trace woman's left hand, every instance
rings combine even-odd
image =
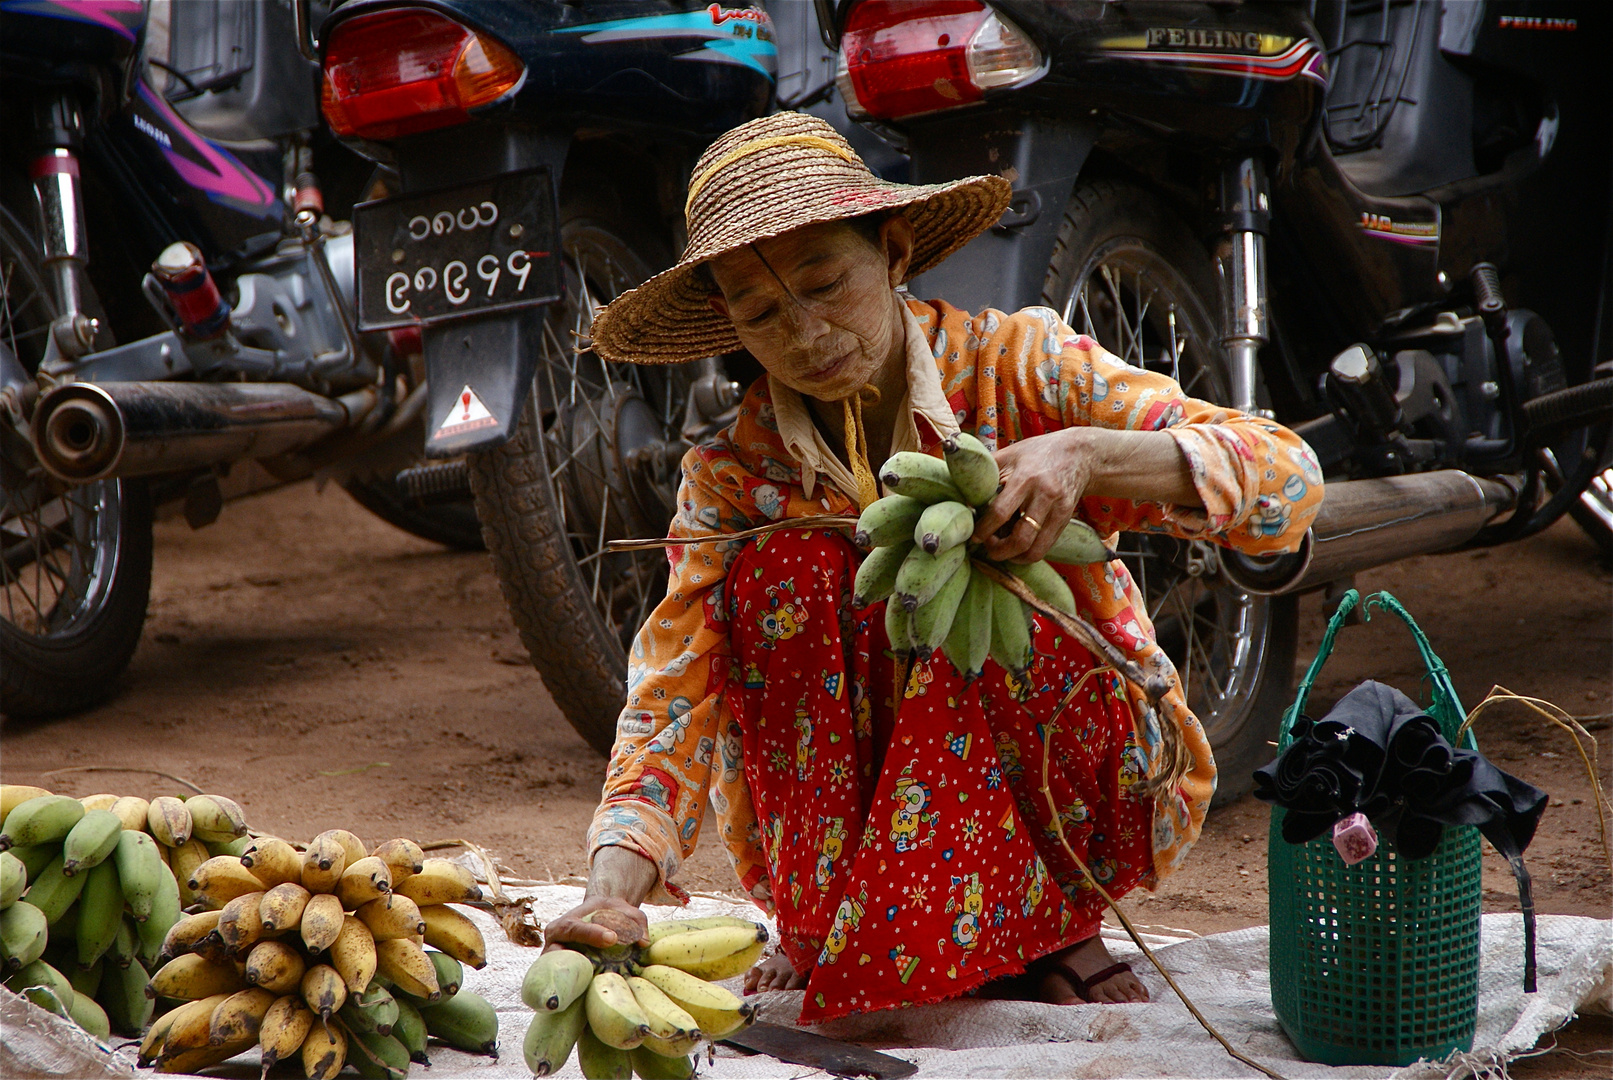
[[[994,453],[1004,486],[979,517],[973,539],[983,544],[985,555],[992,560],[1031,563],[1044,558],[1075,513],[1076,506],[1089,487],[1098,459],[1095,446],[1086,429],[1068,428],[1022,440]],[[1004,536],[997,535],[998,531],[1012,520],[1014,526]]]

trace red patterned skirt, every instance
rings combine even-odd
[[[968,685],[942,653],[915,664],[903,687],[884,630],[883,602],[857,610],[850,602],[859,553],[838,534],[777,532],[739,554],[728,577],[733,667],[729,689],[732,711],[742,730],[745,771],[766,851],[783,950],[798,971],[810,970],[802,1021],[956,997],[1099,931],[1105,903],[1058,841],[1043,777],[1068,843],[1116,898],[1152,876],[1151,799],[1132,793],[1145,765],[1129,708],[1113,674],[1094,675],[1059,716],[1048,746],[1047,723],[1076,682],[1095,665],[1091,653],[1054,626],[1035,620],[1035,661],[1022,681],[989,661],[981,678]]]

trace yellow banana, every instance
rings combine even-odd
[[[300,878],[300,883],[312,893],[329,893],[333,892],[346,865],[346,851],[336,837],[328,832],[315,837],[304,852]]]
[[[347,996],[345,985],[335,969],[325,964],[316,964],[307,968],[300,983],[300,992],[305,1003],[328,1026],[331,1018],[345,1003]]]
[[[209,1045],[177,1053],[171,1056],[166,1055],[159,1060],[156,1066],[158,1072],[173,1074],[190,1075],[222,1063],[251,1048],[252,1041],[237,1041],[216,1047]]]
[[[337,1026],[321,1025],[311,1028],[300,1049],[300,1055],[306,1080],[333,1080],[346,1064],[347,1042],[345,1034]]]
[[[24,802],[41,797],[51,796],[53,793],[46,789],[30,785],[0,784],[0,823],[4,822],[14,808]]]
[[[523,1002],[537,1012],[552,1012],[566,1009],[584,993],[595,972],[592,960],[578,951],[565,947],[548,949],[529,966],[523,980],[521,994]]]
[[[209,998],[184,1003],[156,1018],[145,1034],[137,1053],[137,1063],[141,1068],[150,1067],[159,1058],[170,1031],[177,1025],[187,1029],[199,1015],[204,1023],[210,1020],[212,1010],[229,995],[220,994]]]
[[[311,896],[304,907],[299,925],[301,937],[309,953],[317,953],[328,949],[335,941],[342,928],[344,913],[339,899],[332,894],[322,893]]]
[[[179,886],[180,897],[182,905],[188,908],[200,901],[189,883],[196,870],[211,857],[205,846],[198,840],[193,839],[178,847],[168,848],[170,870]]]
[[[277,995],[263,988],[253,987],[230,996],[218,1005],[210,1016],[208,1041],[211,1046],[218,1047],[244,1041],[249,1045],[257,1041],[264,1016],[277,999]]]
[[[764,935],[768,932],[765,925],[755,920],[736,916],[707,916],[683,919],[666,919],[649,925],[647,937],[652,944],[666,936],[719,927],[743,927]]]
[[[259,1031],[263,1077],[281,1060],[289,1060],[298,1054],[303,1043],[312,1029],[316,1017],[296,993],[280,996],[264,1015]]]
[[[263,940],[254,945],[246,957],[244,975],[247,982],[277,995],[289,994],[298,989],[306,972],[307,964],[303,954],[290,944],[275,940]]]
[[[904,495],[890,495],[877,500],[862,510],[853,538],[856,545],[864,550],[898,544],[912,537],[915,527],[928,504],[916,498]]]
[[[863,560],[854,579],[853,604],[858,607],[864,607],[889,597],[893,591],[900,568],[914,545],[909,541],[903,541],[875,548]]]
[[[920,658],[927,660],[943,645],[958,614],[970,583],[974,575],[970,566],[966,562],[928,602],[920,606],[912,613],[911,634]]]
[[[644,967],[639,975],[652,983],[696,1021],[701,1032],[710,1038],[718,1039],[748,1024],[754,1017],[755,1007],[737,998],[725,988],[670,966],[653,964]]]
[[[63,841],[64,873],[70,876],[82,870],[88,870],[111,856],[116,847],[123,828],[121,819],[108,808],[88,809],[83,817],[70,829]]]
[[[14,847],[60,842],[86,813],[83,803],[66,796],[45,795],[21,802],[7,814],[0,835],[0,852]]]
[[[144,832],[120,829],[119,836],[111,858],[116,865],[123,894],[135,919],[139,922],[146,922],[152,915],[160,894],[165,891],[165,879],[172,879],[171,871],[162,864],[157,842]]]
[[[425,856],[423,850],[414,841],[403,838],[397,838],[383,842],[377,846],[373,854],[388,864],[394,886],[406,878],[418,873],[422,870]]]
[[[392,882],[389,868],[383,860],[374,856],[367,856],[346,865],[338,882],[336,891],[345,909],[352,910],[379,897],[390,895]]]
[[[420,907],[411,899],[400,894],[373,900],[359,907],[355,913],[370,929],[377,942],[401,938],[423,938],[425,926]]]
[[[482,933],[473,921],[448,905],[429,905],[418,909],[425,924],[424,943],[475,969],[486,967],[487,958],[486,945]]]
[[[150,801],[148,809],[148,830],[153,837],[170,848],[182,847],[191,839],[193,828],[188,808],[182,800],[171,796],[160,796]]]
[[[939,458],[916,452],[900,452],[891,456],[880,469],[879,480],[885,488],[898,494],[910,496],[928,504],[944,501],[963,501],[963,497],[952,480],[945,462]]]
[[[586,1080],[631,1080],[633,1073],[631,1059],[626,1050],[612,1046],[590,1026],[583,1029],[576,1042],[576,1050],[579,1068]]]
[[[277,934],[300,926],[302,917],[311,895],[297,880],[290,880],[269,888],[263,893],[259,902],[260,919],[265,934]]]
[[[326,839],[332,839],[343,848],[344,858],[344,865],[351,865],[369,854],[361,840],[353,833],[344,829],[338,828],[327,830],[316,837],[314,842],[318,843]]]
[[[164,939],[158,958],[164,961],[196,950],[204,940],[215,931],[221,914],[219,909],[183,916],[171,926]]]
[[[672,966],[709,981],[729,978],[747,970],[761,953],[768,939],[766,928],[753,924],[748,926],[717,927],[664,937],[652,943],[644,952],[645,963]]]
[[[377,970],[377,958],[374,938],[367,925],[354,915],[344,915],[342,927],[329,949],[331,963],[342,977],[350,995],[364,994]]]
[[[253,840],[239,858],[241,862],[261,883],[264,889],[269,890],[286,883],[301,884],[302,868],[302,855],[287,840],[271,837],[260,837]]]
[[[651,1030],[648,1020],[623,975],[609,971],[603,971],[595,975],[584,995],[589,1028],[600,1040],[609,1046],[624,1050],[639,1045]]]
[[[221,908],[230,901],[245,894],[263,892],[262,883],[235,857],[225,855],[210,858],[195,868],[187,882],[199,902],[210,908]]]
[[[242,958],[265,936],[260,910],[263,892],[242,894],[228,902],[221,911],[217,932],[225,947],[233,957]]]
[[[638,975],[626,979],[649,1024],[650,1032],[644,1037],[643,1045],[657,1054],[676,1057],[686,1055],[702,1041],[703,1036],[694,1018],[672,1000],[654,984]]]
[[[125,796],[117,799],[109,808],[114,813],[118,815],[124,829],[136,831],[144,831],[148,829],[149,802],[137,796]]]
[[[212,1013],[229,998],[230,994],[219,994],[196,999],[190,1006],[183,1006],[175,1010],[178,1015],[170,1025],[159,1054],[159,1061],[186,1052],[208,1047]],[[206,1009],[193,1007],[204,1001],[208,1003]]]
[[[248,830],[243,811],[235,801],[224,796],[211,794],[197,794],[185,801],[191,816],[194,835],[208,843],[218,843],[227,842],[246,835]]]
[[[376,941],[377,970],[401,991],[429,1002],[440,1000],[442,995],[435,967],[422,948],[407,938]]]
[[[214,961],[195,953],[175,957],[152,974],[147,993],[149,997],[161,997],[192,1001],[220,994],[230,994],[246,988],[241,968],[232,961]]]
[[[975,525],[974,512],[961,502],[941,502],[927,507],[915,526],[913,537],[916,544],[925,551],[934,555],[962,544],[972,535]]]
[[[1000,479],[999,469],[992,453],[976,436],[965,432],[960,432],[943,440],[942,448],[950,478],[970,506],[979,507],[990,501],[998,491]]]
[[[470,871],[456,863],[446,859],[425,859],[420,871],[398,884],[394,890],[396,894],[406,897],[422,907],[433,904],[474,902],[482,899],[482,893]]]
[[[523,1040],[523,1052],[526,1065],[536,1077],[544,1077],[559,1071],[567,1061],[581,1033],[585,1030],[587,1021],[584,996],[579,995],[570,1005],[558,1010],[536,1012],[531,1019]]]

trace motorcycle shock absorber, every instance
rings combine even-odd
[[[58,358],[75,359],[93,350],[98,323],[83,312],[79,278],[89,257],[77,149],[83,135],[83,122],[77,103],[65,95],[42,104],[35,117],[35,130],[44,150],[29,161],[29,173],[42,220],[43,265],[52,278],[58,314],[51,325],[51,343]]]
[[[1221,283],[1223,318],[1223,343],[1229,362],[1231,406],[1246,413],[1256,413],[1256,387],[1259,349],[1268,341],[1266,239],[1270,223],[1269,187],[1262,162],[1251,156],[1231,162],[1223,169],[1220,180],[1220,204],[1226,241],[1218,252],[1217,262]]]

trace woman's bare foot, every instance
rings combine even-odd
[[[1064,970],[1084,981],[1115,965],[1115,961],[1099,935],[1095,936],[1046,958],[1044,963]],[[1148,991],[1133,973],[1123,968],[1094,985],[1088,982],[1090,1000],[1097,1003],[1139,1003],[1149,1001]],[[1054,970],[1043,975],[1039,988],[1041,1001],[1056,1004],[1076,1004],[1084,1002],[1071,982]]]
[[[781,951],[757,964],[746,973],[744,980],[744,992],[748,995],[764,991],[803,989],[807,983],[807,975],[796,972],[785,954]]]

